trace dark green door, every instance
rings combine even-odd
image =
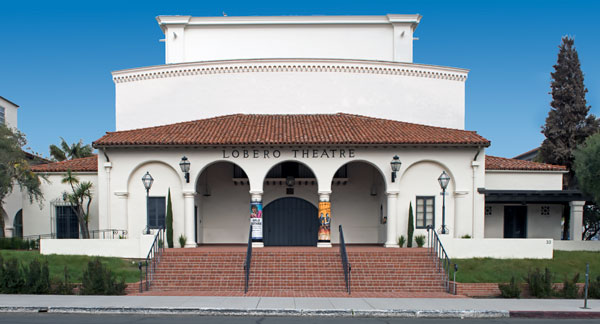
[[[263,212],[263,224],[264,242],[265,246],[317,246],[318,223],[318,210],[314,205],[303,199],[292,197],[286,197],[275,200],[264,207]]]
[[[504,238],[527,238],[527,206],[505,206],[504,211]]]

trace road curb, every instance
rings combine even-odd
[[[559,319],[600,319],[600,312],[586,311],[510,311],[509,313],[511,318],[541,318],[552,319],[550,318]]]
[[[58,313],[97,314],[131,314],[164,315],[170,314],[177,315],[233,316],[308,316],[335,317],[386,317],[409,318],[508,318],[510,315],[508,311],[454,310],[354,310],[350,309],[342,310],[322,310],[300,309],[231,309],[209,308],[165,308],[155,307],[151,308],[139,307],[43,307],[28,306],[26,307],[17,306],[0,306],[0,312],[23,313],[39,313],[37,312]]]

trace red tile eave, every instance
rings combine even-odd
[[[97,173],[97,169],[98,159],[97,154],[93,156],[89,157],[63,161],[36,165],[31,167],[31,171],[39,173],[63,173],[69,170],[73,172],[84,173],[88,172],[91,173]]]
[[[568,171],[565,166],[542,163],[537,162],[514,159],[498,157],[494,156],[486,155],[486,170],[505,171],[541,171],[558,172],[563,173]]]

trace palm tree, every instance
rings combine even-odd
[[[50,154],[55,161],[61,161],[92,156],[93,154],[93,147],[89,144],[84,145],[82,140],[76,143],[70,145],[61,137],[60,147],[53,144],[49,146]]]
[[[92,193],[91,191],[93,184],[88,181],[80,182],[78,178],[68,169],[67,173],[61,181],[61,183],[70,185],[72,191],[71,193],[65,192],[63,194],[63,200],[71,204],[71,207],[77,216],[80,230],[83,238],[85,239],[90,237],[88,225],[89,223],[90,206],[92,201]]]

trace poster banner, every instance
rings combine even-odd
[[[252,228],[252,241],[259,242],[263,242],[262,213],[262,202],[258,201],[253,201],[255,202],[251,202],[250,209],[250,221]]]
[[[319,217],[320,225],[318,233],[318,242],[330,242],[330,227],[331,203],[328,201],[319,201]]]

